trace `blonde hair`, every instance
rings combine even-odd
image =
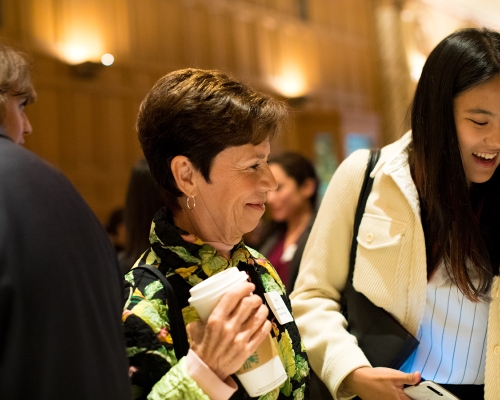
[[[28,104],[32,103],[36,100],[37,94],[32,84],[30,75],[31,71],[31,62],[25,54],[14,49],[0,42],[0,120],[2,124],[5,117],[5,107],[7,94],[18,96],[23,96],[27,97]]]

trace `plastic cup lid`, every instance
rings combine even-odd
[[[248,278],[248,275],[242,271],[238,271],[238,273],[229,275],[226,280],[222,281],[217,281],[217,284],[210,287],[205,288],[203,291],[199,291],[194,293],[192,291],[193,287],[190,291],[191,296],[187,301],[199,301],[208,298],[213,297],[219,294],[221,295],[228,291],[233,286],[236,284],[245,282]],[[194,287],[195,288],[208,280],[208,279]]]

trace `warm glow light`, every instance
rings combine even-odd
[[[413,81],[417,82],[419,79],[424,65],[426,60],[426,57],[422,54],[421,53],[416,51],[412,51],[409,55],[410,73],[410,75]]]
[[[99,62],[104,51],[102,40],[96,32],[87,31],[80,29],[76,26],[74,26],[71,32],[67,32],[58,44],[58,52],[61,58],[72,64],[79,64],[88,61],[95,62]]]
[[[69,44],[63,48],[63,53],[67,61],[72,64],[77,64],[88,60],[89,56],[89,52],[83,46],[74,44]]]
[[[282,73],[278,76],[271,78],[271,84],[279,93],[285,97],[289,98],[293,98],[297,97],[302,96],[306,93],[306,85],[303,74],[294,66],[290,65],[283,69]]]
[[[112,65],[114,62],[114,56],[108,53],[104,54],[103,54],[101,58],[101,61],[103,65],[108,66]]]

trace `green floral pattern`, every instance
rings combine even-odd
[[[125,292],[128,296],[122,317],[128,356],[130,361],[133,390],[136,399],[209,399],[189,376],[182,358],[179,363],[174,354],[166,301],[162,284],[152,275],[141,269],[133,268],[126,276],[126,280],[130,285]],[[247,247],[241,242],[233,248],[230,261],[225,258],[211,246],[203,242],[198,238],[174,226],[170,214],[165,208],[155,216],[150,233],[151,248],[143,254],[134,267],[145,264],[153,265],[168,277],[177,273],[186,283],[187,289],[217,273],[234,266],[247,271],[256,287],[256,293],[262,296],[264,292],[275,291],[280,294],[291,312],[291,307],[284,286],[273,267],[261,254]],[[273,328],[271,332],[289,379],[281,387],[260,397],[260,400],[293,399],[308,399],[309,368],[306,354],[294,321],[283,325],[279,324],[270,311],[270,318]],[[197,312],[186,303],[182,310],[185,325],[200,318]],[[246,394],[242,398],[249,398]]]

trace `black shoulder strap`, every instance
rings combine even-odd
[[[146,264],[135,267],[138,268],[147,270],[154,274],[161,282],[166,292],[168,304],[168,312],[170,323],[170,332],[172,336],[173,344],[176,357],[179,360],[186,355],[189,349],[189,344],[182,314],[182,311],[177,299],[175,291],[173,287],[166,277],[156,268],[156,267]]]
[[[371,149],[363,183],[361,189],[356,210],[353,228],[353,236],[351,246],[350,257],[349,272],[347,281],[352,283],[357,247],[357,238],[360,224],[365,208],[368,197],[371,191],[374,179],[369,176],[378,161],[380,154],[380,149]]]

